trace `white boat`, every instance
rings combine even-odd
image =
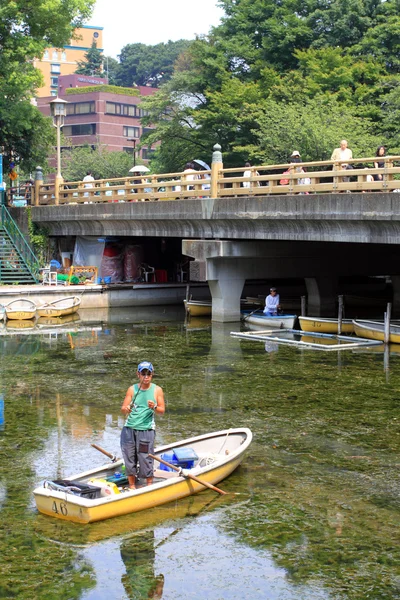
[[[384,342],[385,336],[385,325],[383,322],[366,320],[353,320],[354,331],[357,336],[378,341]],[[400,325],[391,323],[390,324],[389,342],[393,344],[400,344]]]
[[[64,317],[76,313],[81,303],[81,298],[74,296],[58,299],[48,303],[38,306],[37,311],[39,317]]]
[[[256,311],[241,311],[242,319],[245,323],[260,326],[264,328],[281,329],[293,329],[295,321],[297,317],[296,315],[285,314],[274,316],[269,316],[265,315],[261,309]]]
[[[24,298],[13,300],[6,305],[5,304],[6,315],[7,319],[17,320],[21,320],[32,319],[35,317],[37,308],[36,304],[32,300]]]
[[[164,470],[163,465],[155,469],[153,484],[135,489],[126,489],[127,479],[122,473],[123,461],[121,460],[72,476],[65,480],[46,481],[33,491],[38,510],[44,514],[65,520],[80,523],[89,523],[136,512],[178,500],[207,489],[198,480],[214,485],[226,478],[239,466],[252,440],[252,432],[247,428],[236,428],[209,433],[156,448],[154,454],[156,458],[163,459],[177,467],[183,467],[185,471]]]
[[[5,320],[6,316],[5,306],[4,308],[4,306],[0,304],[0,321]]]

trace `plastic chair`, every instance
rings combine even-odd
[[[139,267],[141,277],[144,278],[145,282],[149,282],[149,275],[152,279],[151,283],[152,282],[155,284],[156,280],[155,268],[145,263],[142,263]]]
[[[57,286],[58,285],[57,274],[57,269],[54,265],[50,265],[40,270],[42,274],[42,281],[43,285],[53,285]]]

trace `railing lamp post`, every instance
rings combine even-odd
[[[128,138],[127,141],[129,141],[133,143],[133,167],[137,166],[136,165],[136,144],[137,140],[134,138]]]
[[[61,128],[63,127],[66,114],[66,107],[67,101],[62,99],[57,96],[54,100],[50,101],[51,114],[53,119],[53,124],[57,130],[57,173],[55,179],[55,204],[59,205],[59,198],[60,186],[63,182],[63,178],[61,174],[61,143],[60,136]]]

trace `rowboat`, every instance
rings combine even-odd
[[[296,315],[285,314],[274,316],[268,316],[264,314],[262,310],[258,310],[254,312],[250,311],[241,311],[241,316],[243,321],[250,324],[260,326],[264,328],[281,329],[293,329],[295,321],[297,317]]]
[[[81,303],[81,298],[76,296],[72,296],[56,300],[42,305],[37,308],[37,312],[39,317],[63,317],[77,312]]]
[[[6,315],[7,319],[18,320],[32,319],[35,317],[37,308],[36,304],[32,300],[21,298],[12,301],[5,305]]]
[[[212,312],[212,301],[196,301],[190,300],[188,301],[184,300],[185,309],[187,313],[191,316],[211,316]]]
[[[338,319],[330,318],[311,317],[307,317],[299,316],[300,326],[302,330],[308,332],[321,333],[338,334]],[[343,319],[342,322],[341,333],[353,333],[353,324],[351,319]]]
[[[384,342],[384,330],[385,326],[383,322],[363,320],[353,320],[354,333],[359,337],[381,341]],[[389,343],[400,344],[400,325],[396,325],[390,324]]]
[[[0,304],[0,321],[5,320],[5,315],[6,313],[5,308],[4,306]]]
[[[46,481],[33,492],[38,510],[44,514],[65,520],[80,523],[89,523],[132,513],[151,508],[189,496],[205,489],[202,484],[187,477],[187,473],[214,485],[230,475],[240,464],[252,440],[252,432],[246,428],[236,428],[209,433],[156,448],[153,455],[179,466],[187,465],[183,472],[164,470],[162,463],[154,472],[154,481],[152,485],[131,489],[125,489],[127,479],[123,474],[123,461],[119,460],[73,476],[66,480]]]

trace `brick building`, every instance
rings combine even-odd
[[[154,93],[156,88],[141,86],[132,88],[132,92],[123,88],[108,91],[106,86],[107,80],[74,74],[59,78],[58,85],[59,97],[67,101],[67,113],[63,130],[63,136],[69,140],[68,146],[74,146],[104,144],[112,151],[125,151],[133,154],[134,147],[146,130],[141,124],[141,118],[144,113],[140,106],[143,98]],[[43,114],[50,115],[50,107],[49,103],[54,97],[48,96],[37,98],[38,107]],[[140,151],[142,160],[148,160],[154,150],[145,147]],[[74,89],[86,87],[87,91],[74,93]]]

